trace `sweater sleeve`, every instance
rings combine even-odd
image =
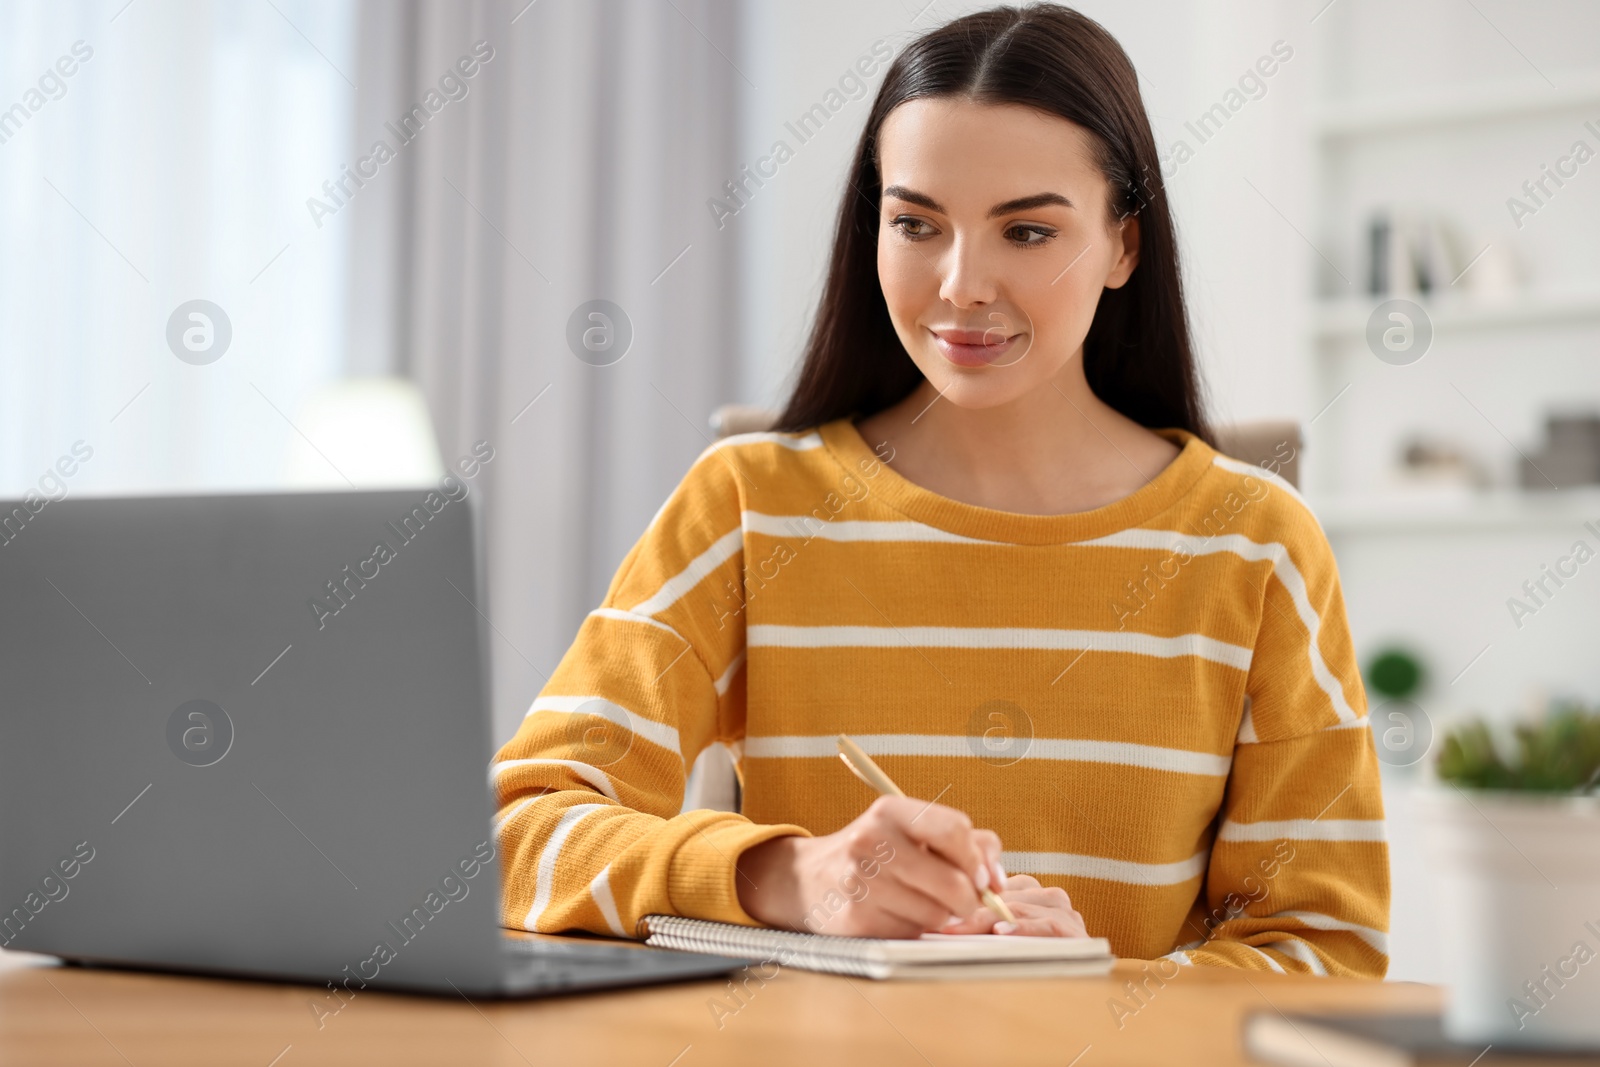
[[[497,754],[490,769],[498,810],[494,827],[503,861],[502,922],[509,927],[541,932],[577,930],[636,937],[637,921],[647,914],[673,914],[758,926],[738,902],[735,863],[745,849],[776,836],[807,834],[799,825],[756,825],[739,814],[706,810],[681,812],[688,769],[708,743],[742,737],[744,716],[743,542],[739,487],[723,442],[702,454],[621,563],[601,606],[590,613],[512,739]]]
[[[1387,972],[1389,869],[1378,762],[1332,551],[1310,512],[1284,498],[1288,514],[1251,581],[1261,598],[1260,624],[1246,683],[1245,707],[1209,863],[1203,909],[1198,906],[1184,929],[1196,938],[1170,956],[1177,962],[1290,972],[1381,978]]]

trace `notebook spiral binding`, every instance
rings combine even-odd
[[[761,928],[735,928],[726,924],[678,916],[650,915],[640,920],[641,930],[646,933],[645,944],[656,947],[753,958],[808,970],[872,978],[885,976],[889,969],[887,962],[868,957],[874,947],[873,939],[810,934]]]

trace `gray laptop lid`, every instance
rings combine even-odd
[[[60,500],[38,509],[0,505],[0,944],[70,957],[343,983],[438,989],[445,978],[466,993],[494,991],[499,982],[498,878],[486,768],[491,755],[482,595],[475,565],[473,499],[421,489],[406,491]]]

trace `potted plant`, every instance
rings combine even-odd
[[[1459,1041],[1540,1048],[1600,1047],[1600,794],[1600,713],[1567,703],[1549,709],[1540,721],[1520,724],[1507,736],[1476,720],[1446,733],[1435,765],[1437,785],[1423,794],[1422,816],[1437,887],[1444,956],[1451,993],[1444,1026]]]

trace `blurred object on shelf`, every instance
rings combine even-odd
[[[1368,225],[1367,248],[1368,252],[1367,275],[1367,291],[1374,296],[1381,296],[1389,293],[1391,276],[1393,272],[1392,251],[1394,245],[1391,222],[1388,214],[1380,211],[1374,213]]]
[[[1600,483],[1600,414],[1589,412],[1578,414],[1546,415],[1546,441],[1539,450],[1521,457],[1520,484],[1527,489],[1547,489]]]
[[[1366,676],[1369,687],[1380,696],[1391,699],[1404,699],[1410,697],[1420,689],[1426,677],[1426,671],[1418,654],[1409,648],[1396,645],[1389,645],[1379,649],[1367,666]]]
[[[1519,268],[1509,246],[1489,242],[1477,243],[1448,217],[1426,209],[1377,208],[1370,214],[1366,237],[1366,288],[1369,295],[1431,297],[1454,291],[1489,303],[1513,297],[1520,289]]]
[[[1447,225],[1432,215],[1396,208],[1381,208],[1374,212],[1368,226],[1367,290],[1373,296],[1425,296],[1448,284],[1465,262]]]
[[[1523,288],[1519,264],[1510,246],[1504,243],[1488,242],[1465,269],[1459,284],[1472,299],[1483,304],[1505,303],[1514,299]]]
[[[1486,465],[1453,441],[1417,434],[1404,439],[1395,472],[1397,481],[1406,488],[1453,486],[1476,488],[1487,488],[1491,480]]]

